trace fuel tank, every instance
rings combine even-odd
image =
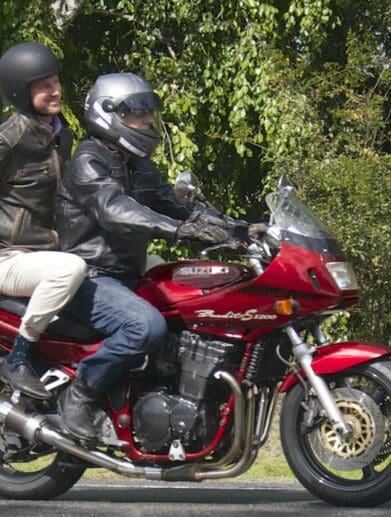
[[[209,293],[213,290],[235,284],[252,278],[256,275],[251,269],[240,264],[201,260],[184,260],[179,262],[163,264],[155,267],[145,273],[136,286],[135,291],[138,295],[146,299],[160,309],[165,309],[183,301],[202,296]]]

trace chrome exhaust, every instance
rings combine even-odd
[[[129,461],[113,458],[101,452],[86,449],[77,444],[51,427],[43,415],[28,413],[24,407],[19,405],[14,405],[3,398],[0,402],[0,419],[8,429],[16,433],[31,442],[43,442],[79,458],[96,466],[105,468],[117,473],[125,476],[146,478],[147,479],[160,480],[162,469],[149,467],[137,467]]]

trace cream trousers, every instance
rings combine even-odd
[[[85,277],[87,271],[87,267],[83,259],[75,255],[68,253],[53,251],[37,251],[27,252],[16,250],[8,250],[0,253],[0,295],[19,297],[30,297],[22,322],[25,327],[31,328],[37,332],[42,333],[50,322],[72,298]]]

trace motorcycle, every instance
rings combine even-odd
[[[389,501],[391,490],[391,349],[379,344],[363,342],[328,342],[320,324],[333,312],[345,310],[358,302],[358,290],[354,272],[328,231],[299,199],[292,186],[282,180],[276,192],[267,195],[266,202],[270,211],[270,222],[252,226],[252,233],[203,251],[204,258],[160,264],[145,272],[135,288],[137,293],[159,308],[167,322],[169,333],[164,347],[143,372],[130,372],[115,385],[101,402],[102,410],[95,420],[100,436],[97,444],[79,442],[64,431],[56,407],[56,398],[74,378],[78,362],[98,349],[103,338],[63,312],[49,327],[35,348],[34,365],[52,398],[47,401],[33,399],[0,381],[0,496],[18,499],[49,499],[65,492],[91,467],[100,467],[125,476],[155,480],[196,482],[237,476],[249,469],[268,438],[278,399],[283,398],[280,416],[281,444],[289,466],[299,481],[315,496],[332,505],[372,507]],[[0,354],[3,358],[10,350],[27,300],[3,297],[0,301]],[[200,193],[191,174],[180,176],[178,191],[193,199]],[[239,259],[226,261],[205,259],[211,252],[226,246]]]

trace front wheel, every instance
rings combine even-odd
[[[316,398],[306,397],[302,384],[297,384],[287,395],[283,404],[280,422],[280,430],[282,446],[289,465],[299,480],[312,494],[328,503],[338,506],[359,506],[366,507],[379,505],[391,500],[391,362],[378,362],[369,364],[325,378],[340,410],[352,430],[351,436],[341,439],[335,432],[328,419],[321,416]]]

